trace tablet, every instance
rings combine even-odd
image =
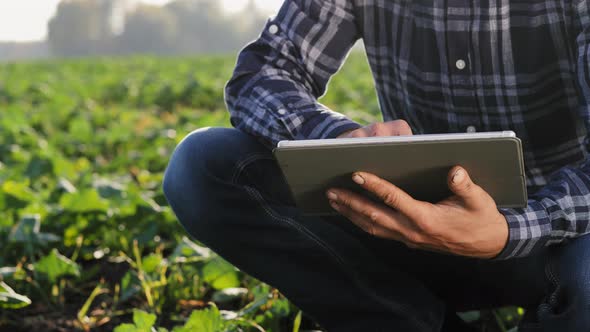
[[[281,141],[273,152],[297,205],[305,215],[328,215],[336,213],[330,206],[325,195],[326,190],[330,188],[346,188],[372,197],[351,180],[351,174],[357,171],[369,172],[384,178],[404,190],[417,199],[434,203],[451,195],[447,182],[447,174],[453,166],[460,165],[468,171],[473,181],[489,193],[499,207],[524,207],[527,203],[527,196],[522,147],[521,142],[512,131],[493,132],[380,137],[287,141]]]

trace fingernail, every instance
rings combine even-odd
[[[361,176],[358,174],[354,174],[352,178],[354,182],[360,185],[363,185],[365,183],[365,179]]]
[[[339,207],[337,203],[333,201],[331,201],[329,202],[331,206],[334,210],[339,211]]]
[[[334,201],[338,199],[338,198],[337,194],[332,191],[328,191],[327,193],[327,197],[332,201]]]
[[[459,183],[463,180],[464,176],[464,171],[460,169],[458,170],[457,170],[453,176],[452,181],[455,184]]]

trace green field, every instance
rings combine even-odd
[[[229,126],[229,118],[223,102],[223,87],[233,68],[235,57],[173,58],[132,58],[76,60],[0,65],[0,330],[19,331],[156,331],[294,331],[314,328],[314,324],[275,290],[240,272],[208,249],[192,241],[178,224],[162,193],[161,179],[169,157],[177,143],[190,131],[204,126]],[[353,55],[332,82],[322,102],[362,123],[379,120],[377,102],[365,59],[360,55]],[[502,331],[512,327],[521,314],[513,309],[464,315],[481,331]]]

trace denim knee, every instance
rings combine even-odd
[[[590,235],[586,235],[560,247],[555,252],[547,269],[548,278],[554,290],[549,295],[546,302],[539,309],[539,319],[544,327],[543,331],[559,331],[563,332],[574,331],[590,331]]]
[[[166,198],[172,209],[181,223],[192,236],[205,243],[219,232],[219,223],[215,220],[216,212],[223,208],[223,203],[219,199],[221,195],[220,191],[225,189],[223,183],[230,180],[235,168],[235,163],[239,160],[241,155],[249,153],[252,148],[257,146],[253,138],[235,129],[225,128],[205,128],[194,131],[182,140],[174,151],[164,175],[163,190]]]

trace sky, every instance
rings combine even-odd
[[[60,0],[0,0],[0,41],[28,41],[41,40],[45,38],[47,34],[47,24],[49,20],[54,14]],[[262,9],[271,13],[277,11],[283,0],[256,0],[257,5]],[[224,8],[229,12],[234,12],[240,10],[249,0],[223,0]],[[141,2],[150,4],[163,5],[171,0],[140,0]]]

